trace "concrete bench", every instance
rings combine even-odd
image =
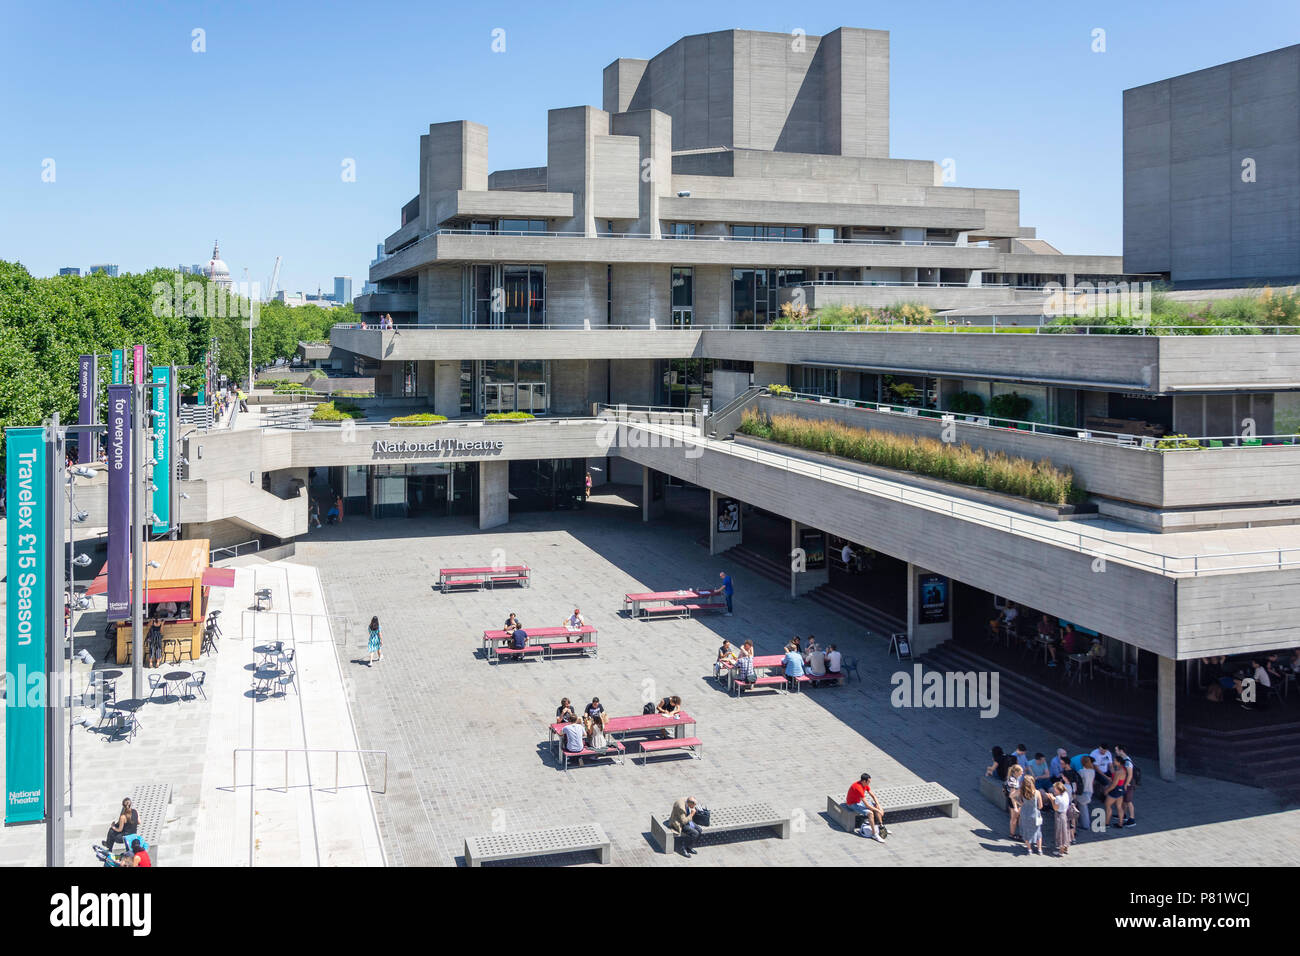
[[[711,819],[709,827],[700,827],[705,836],[713,832],[723,832],[750,829],[773,829],[781,839],[789,839],[791,831],[790,815],[780,814],[768,804],[753,804],[734,807],[710,808]],[[667,826],[667,821],[651,815],[651,834],[654,841],[664,853],[674,853],[677,834]]]
[[[642,763],[644,767],[649,755],[656,753],[678,750],[687,751],[693,758],[702,759],[702,741],[695,737],[686,737],[641,741],[640,746],[640,752],[643,758]]]
[[[981,775],[979,782],[980,793],[1000,810],[1006,811],[1007,807],[1006,801],[1007,797],[1004,781],[995,776],[991,777],[985,775]]]
[[[587,651],[591,651],[591,656],[597,656],[597,642],[568,642],[566,643],[555,643],[539,645],[545,649],[547,658],[552,657],[557,652],[578,652],[583,656],[587,656]]]
[[[169,806],[172,799],[172,784],[154,782],[137,786],[132,793],[132,806],[138,813],[140,822],[137,833],[147,843],[151,861],[156,865],[158,861],[159,846]]]
[[[934,807],[941,808],[951,818],[957,818],[960,800],[939,784],[931,782],[884,788],[873,792],[884,811],[887,824],[891,814],[903,811]],[[854,828],[856,812],[845,807],[842,801],[827,795],[827,814],[841,827],[850,833]]]
[[[742,695],[744,690],[756,687],[776,687],[780,692],[784,692],[788,685],[788,679],[783,675],[770,675],[758,677],[752,682],[743,681],[738,679],[733,681],[733,690],[736,696]]]
[[[606,751],[598,752],[586,747],[580,752],[570,752],[560,747],[562,769],[567,772],[569,761],[580,761],[586,759],[612,759],[618,763],[623,763],[626,747],[621,742],[610,740]]]
[[[522,648],[504,647],[506,648],[497,648],[493,653],[493,657],[498,660],[504,657],[515,657],[519,659],[524,659],[526,655],[533,654],[543,655],[545,652],[546,645],[540,644],[535,645],[529,645]]]
[[[593,850],[598,852],[601,864],[609,864],[611,857],[611,845],[600,824],[582,824],[540,830],[511,833],[496,833],[486,836],[466,838],[463,852],[468,867],[477,867],[486,862],[542,856]]]

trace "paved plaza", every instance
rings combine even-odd
[[[993,743],[1045,751],[1093,749],[1097,740],[1058,741],[1028,718],[1004,709],[995,719],[981,719],[975,710],[894,709],[888,676],[897,670],[881,637],[858,634],[850,622],[716,556],[700,544],[707,531],[698,494],[679,493],[668,516],[646,525],[633,505],[613,494],[598,495],[584,512],[512,514],[509,525],[480,532],[471,519],[349,520],[299,543],[295,560],[319,568],[331,616],[362,624],[378,613],[385,633],[385,660],[367,669],[357,626],[343,665],[361,746],[387,750],[392,767],[387,794],[375,798],[385,852],[390,865],[461,864],[465,836],[578,822],[600,822],[612,841],[615,865],[984,865],[1023,860],[1023,851],[1006,839],[1006,816],[979,794],[978,781]],[[1300,860],[1300,815],[1268,792],[1189,775],[1165,784],[1148,757],[1137,807],[1139,827],[1084,837],[1066,861],[1034,859],[1035,865],[1239,865],[1243,846],[1258,863],[1293,864]],[[547,745],[547,727],[562,696],[580,704],[597,695],[613,716],[639,713],[644,700],[678,693],[704,744],[704,760],[664,757],[648,765],[599,763],[560,772]],[[862,682],[798,694],[728,697],[710,678],[719,639],[754,640],[759,654],[776,652],[795,633],[834,643],[860,660]],[[710,806],[763,802],[793,814],[793,839],[714,837],[691,862],[658,853],[649,839],[649,817],[689,792]],[[876,787],[935,780],[961,798],[961,814],[954,820],[926,811],[905,815],[883,845],[842,832],[824,818],[827,793],[840,798],[862,770],[870,770]],[[481,633],[515,610],[526,627],[557,625],[576,604],[600,631],[599,658],[490,664],[481,657]],[[620,616],[623,593],[713,583],[722,568],[733,572],[736,588],[735,616],[639,623]],[[439,567],[483,565],[495,557],[534,568],[532,588],[441,594],[435,589]]]

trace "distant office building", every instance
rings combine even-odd
[[[334,279],[334,292],[333,297],[334,301],[340,304],[346,304],[352,301],[352,276],[336,276]]]
[[[1295,281],[1300,275],[1300,129],[1295,121],[1300,108],[1300,44],[1123,91],[1124,266],[1127,271],[1165,273],[1175,284],[1225,286],[1271,280]]]
[[[58,272],[58,276],[65,276],[69,275],[74,276],[81,276],[81,271],[79,267],[61,267]]]
[[[119,266],[116,264],[94,264],[89,267],[89,274],[105,274],[111,277],[117,277],[119,273]]]

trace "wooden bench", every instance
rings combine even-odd
[[[522,648],[507,647],[503,648],[497,648],[493,653],[493,657],[498,660],[504,657],[515,657],[522,660],[529,654],[545,655],[546,645],[540,644],[536,645],[529,645]]]
[[[951,818],[958,817],[959,799],[937,783],[931,782],[884,788],[873,792],[885,813],[887,824],[890,814],[910,810],[939,807]],[[853,831],[857,812],[846,808],[841,800],[827,795],[827,814],[841,827],[849,832]]]
[[[788,686],[788,678],[783,675],[768,675],[766,676],[758,676],[753,682],[749,682],[736,679],[732,681],[733,691],[737,697],[742,695],[744,690],[756,687],[776,687],[779,692],[785,692]]]
[[[644,767],[649,755],[656,753],[678,750],[682,750],[687,752],[696,759],[702,759],[702,741],[695,737],[687,737],[683,738],[670,738],[655,740],[648,740],[640,742],[640,752],[643,758],[642,763]]]
[[[539,645],[546,650],[546,655],[549,659],[557,652],[578,652],[583,656],[587,656],[587,651],[591,650],[591,656],[597,656],[597,642],[580,642],[554,643]]]
[[[705,836],[713,832],[723,832],[750,829],[773,829],[781,839],[789,839],[791,832],[790,816],[780,814],[768,804],[753,804],[734,807],[710,808],[711,821],[709,826],[700,828]],[[651,834],[654,841],[664,853],[674,853],[677,834],[667,826],[667,820],[662,821],[655,815],[651,816]]]
[[[172,799],[172,784],[154,782],[137,786],[132,793],[132,805],[139,815],[138,835],[147,843],[151,861],[156,865],[158,860],[158,849],[169,806]]]
[[[567,772],[568,764],[571,760],[579,762],[584,759],[612,759],[621,764],[624,759],[626,748],[620,741],[609,740],[607,749],[603,752],[598,752],[585,747],[583,751],[575,753],[565,750],[562,745],[560,749],[562,769]]]
[[[464,845],[464,854],[467,867],[477,867],[486,862],[533,857],[594,850],[598,852],[601,864],[609,864],[611,857],[611,845],[600,824],[580,824],[540,830],[511,833],[496,833],[484,836],[467,838]]]

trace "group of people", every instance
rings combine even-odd
[[[1289,659],[1283,660],[1278,652],[1252,656],[1247,667],[1230,668],[1225,655],[1201,659],[1201,677],[1206,680],[1205,699],[1216,702],[1235,701],[1246,709],[1263,709],[1267,707],[1270,693],[1275,687],[1285,686],[1286,680],[1300,678],[1300,648],[1295,648]],[[1248,678],[1254,681],[1253,693],[1244,693],[1245,683]]]
[[[1136,826],[1134,799],[1141,774],[1125,747],[1100,745],[1090,753],[1068,756],[1068,751],[1061,746],[1049,761],[1041,751],[1031,757],[1022,743],[1010,754],[997,745],[992,748],[993,761],[985,775],[1001,780],[1005,791],[1010,838],[1025,844],[1027,855],[1042,854],[1042,831],[1044,810],[1052,815],[1057,857],[1064,857],[1076,839],[1078,819],[1083,818],[1086,826],[1096,830],[1108,829],[1113,818],[1116,828]],[[1094,820],[1091,804],[1094,798],[1102,800],[1104,815],[1099,821]]]
[[[791,687],[802,676],[822,677],[840,673],[844,657],[833,643],[823,648],[818,645],[813,635],[809,635],[806,644],[800,636],[796,636],[784,646],[784,673]],[[753,640],[746,640],[738,649],[725,638],[718,650],[713,669],[714,678],[723,684],[727,681],[726,672],[734,669],[735,679],[752,684],[756,676],[753,661],[755,655]]]
[[[131,867],[151,867],[152,863],[143,840],[137,833],[140,822],[139,813],[134,807],[130,798],[124,798],[117,819],[109,827],[103,846],[111,853],[116,843],[120,840],[124,843],[127,852],[118,856],[116,862],[118,866]]]
[[[1035,632],[1040,642],[1045,646],[1048,659],[1047,666],[1053,668],[1058,667],[1062,653],[1067,658],[1073,655],[1085,654],[1097,661],[1105,659],[1105,648],[1099,635],[1086,635],[1078,631],[1072,623],[1052,617],[1044,613],[1035,624]],[[990,621],[990,632],[995,634],[999,629],[1006,629],[1016,635],[1023,635],[1020,609],[1014,603],[1008,602],[996,618]]]
[[[569,754],[581,754],[589,750],[595,755],[605,755],[613,745],[607,736],[608,716],[603,705],[598,697],[593,697],[590,703],[579,709],[566,697],[560,701],[555,713],[556,723],[562,725],[560,731],[562,749]],[[649,702],[644,705],[643,715],[657,714],[669,718],[683,713],[681,696],[665,696],[657,702]],[[661,732],[664,737],[673,736],[669,730],[665,729]]]
[[[331,525],[343,522],[343,500],[341,495],[336,495],[326,515],[326,521]],[[322,527],[318,502],[314,498],[310,506],[309,520],[309,528],[313,527],[317,529]]]
[[[382,314],[373,327],[383,330],[396,328],[391,314]],[[360,329],[365,330],[372,327],[364,319],[358,324]]]
[[[502,630],[511,640],[511,646],[516,649],[522,649],[528,646],[528,633],[520,621],[516,613],[511,611],[504,623]],[[560,626],[570,631],[578,631],[586,626],[585,618],[582,614],[579,607],[574,607],[573,612],[562,621]]]

